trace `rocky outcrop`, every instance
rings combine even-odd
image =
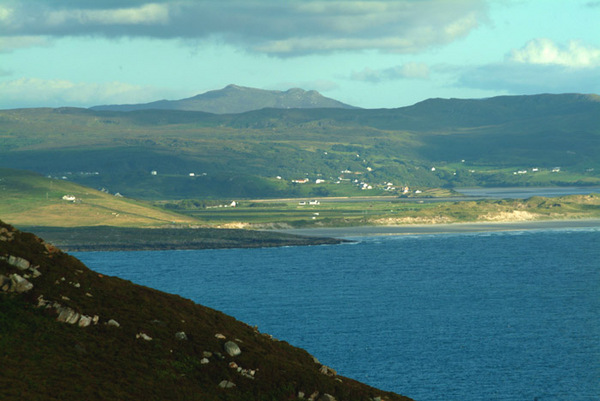
[[[0,290],[7,292],[13,292],[20,293],[29,291],[33,288],[33,284],[23,277],[18,274],[12,274],[9,276],[0,275]]]
[[[231,388],[236,387],[236,384],[232,382],[227,380],[224,380],[219,383],[219,387],[222,388],[227,389]]]
[[[29,279],[38,277],[42,274],[38,271],[38,266],[32,266],[31,262],[25,258],[9,254],[0,255],[0,261],[4,261],[6,263],[12,268],[17,270],[17,272],[8,274],[9,275],[0,274],[0,291],[7,292],[22,293],[30,291],[33,287],[33,283],[30,282]],[[0,241],[9,242],[14,240],[14,231],[2,226],[0,229]]]
[[[152,337],[143,332],[139,332],[141,333],[136,334],[136,339],[141,339],[147,341],[151,341],[152,339]]]
[[[70,307],[64,306],[57,302],[52,302],[45,299],[43,295],[40,295],[37,299],[37,307],[42,307],[52,309],[58,314],[56,321],[72,324],[76,324],[80,327],[85,327],[98,324],[99,320],[99,316],[97,315],[91,316],[80,314]]]
[[[19,274],[15,274],[10,276],[15,276],[14,280],[20,282],[24,279],[36,278],[42,275],[39,270],[38,271],[39,266],[34,266],[27,259],[9,254],[10,255],[0,256],[0,260],[4,261],[12,267],[16,268],[19,272]],[[22,292],[27,291],[32,288],[27,285],[23,283],[24,287],[21,288],[21,290],[14,292]],[[28,287],[28,289],[24,289],[22,288]]]
[[[78,322],[78,326],[81,327],[86,327],[90,325],[94,320],[92,317],[86,315],[82,315],[79,320]]]
[[[237,356],[241,354],[241,350],[239,347],[235,342],[231,341],[227,341],[224,345],[224,349],[227,354],[233,357]]]
[[[337,372],[333,369],[327,366],[323,365],[322,365],[319,370],[322,374],[324,374],[328,376],[336,376],[337,374]]]
[[[26,270],[30,268],[31,263],[27,260],[23,258],[10,255],[4,259],[11,265],[19,269],[20,270]]]
[[[178,340],[183,341],[188,340],[188,338],[185,332],[181,331],[175,333],[175,338]]]

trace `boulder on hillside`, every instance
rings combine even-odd
[[[8,277],[4,276],[5,275],[0,275],[0,290],[7,292],[12,292],[21,293],[29,291],[33,288],[33,284],[23,277],[17,274],[12,274]]]
[[[233,357],[241,354],[241,350],[237,344],[235,342],[231,341],[227,341],[224,345],[224,349],[227,354]]]

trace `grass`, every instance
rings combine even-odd
[[[157,227],[169,224],[193,224],[198,223],[193,217],[189,217],[156,207],[148,203],[120,197],[79,185],[65,180],[48,178],[33,173],[9,169],[0,169],[0,216],[7,221],[21,225],[54,226],[66,227],[106,225],[124,227]],[[76,201],[67,201],[62,198],[66,195],[75,195]]]
[[[332,201],[321,199],[320,205],[300,205],[297,200],[280,200],[273,202],[240,202],[235,208],[227,207],[219,207],[182,211],[184,213],[213,226],[237,226],[249,228],[302,227],[324,227],[366,225],[377,225],[427,223],[453,223],[483,221],[537,220],[545,219],[594,218],[600,217],[600,195],[574,195],[556,198],[546,198],[536,197],[526,200],[503,200],[427,202],[418,199],[374,198],[370,200],[358,201],[349,199]]]

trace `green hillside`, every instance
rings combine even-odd
[[[31,172],[0,168],[0,216],[12,224],[45,237],[53,243],[71,250],[106,249],[158,249],[256,247],[324,244],[340,242],[335,240],[285,235],[271,230],[277,228],[337,227],[347,226],[420,224],[599,218],[599,195],[575,195],[552,198],[535,197],[523,200],[480,200],[458,201],[456,192],[440,189],[430,189],[414,195],[351,198],[289,199],[236,201],[233,208],[231,200],[164,200],[151,203],[124,198],[78,185],[62,179],[51,179]],[[65,195],[73,196],[72,200],[63,199]],[[436,198],[446,201],[427,202]]]
[[[112,194],[94,190],[65,180],[48,178],[31,172],[0,168],[0,217],[13,224],[24,225],[69,227],[86,226],[145,227],[157,227],[174,224],[198,224],[198,220],[159,208],[147,203],[117,196]]]
[[[183,298],[94,272],[73,257],[62,252],[41,239],[0,222],[0,346],[1,352],[0,397],[3,401],[22,400],[211,400],[251,401],[311,399],[324,401],[339,400],[378,400],[401,401],[409,398],[376,389],[337,374],[334,367],[324,366],[307,352],[275,338],[231,317]]]
[[[169,209],[95,190],[60,179],[51,179],[32,172],[0,168],[0,215],[2,219],[18,227],[27,227],[28,231],[43,235],[47,240],[62,248],[72,250],[137,250],[178,249],[235,248],[337,244],[342,240],[240,229],[240,222],[233,222],[229,219],[198,217],[178,213]]]
[[[598,185],[600,181],[600,97],[593,95],[566,94],[562,95],[510,96],[476,100],[432,99],[405,108],[372,110],[356,109],[266,109],[238,114],[219,115],[178,110],[100,111],[73,108],[0,110],[0,166],[27,169],[124,194],[130,197],[150,199],[291,197],[371,195],[392,194],[402,185],[434,187],[561,185]],[[310,181],[302,184],[293,181],[305,179]]]

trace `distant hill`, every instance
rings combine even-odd
[[[334,367],[325,366],[307,352],[275,338],[230,316],[180,297],[92,271],[78,260],[32,234],[19,231],[0,221],[0,344],[2,348],[2,373],[0,377],[0,397],[3,401],[22,400],[155,400],[250,401],[312,399],[318,401],[346,400],[367,401],[410,401],[406,397],[376,389],[337,374]],[[181,280],[174,265],[173,275],[165,280]]]
[[[295,108],[339,108],[348,109],[354,107],[330,98],[324,97],[318,92],[313,90],[307,91],[297,88],[290,89],[286,91],[264,90],[234,85],[229,85],[223,89],[210,91],[193,97],[179,100],[162,100],[144,104],[108,105],[95,106],[90,109],[95,110],[129,111],[150,109],[173,110],[200,111],[217,114],[224,114],[239,113],[266,108],[288,109]]]
[[[344,109],[340,108],[292,109],[267,108],[238,114],[214,114],[194,111],[168,110],[103,111],[73,108],[0,110],[0,167],[27,169],[47,175],[61,176],[97,189],[104,187],[129,197],[148,199],[231,199],[399,194],[397,189],[403,186],[424,187],[600,185],[600,97],[596,95],[572,94],[505,96],[482,99],[430,99],[411,106],[393,109]]]

